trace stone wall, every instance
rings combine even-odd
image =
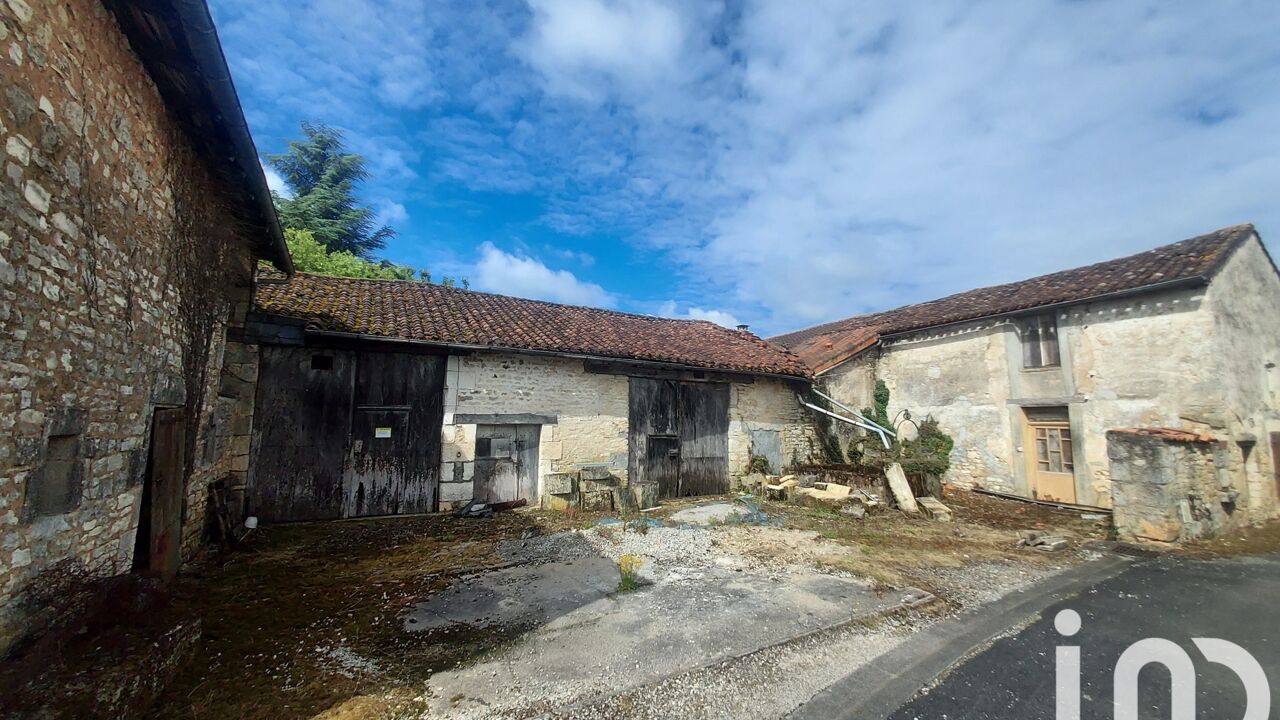
[[[731,386],[730,405],[730,422],[728,434],[729,470],[731,476],[747,475],[751,454],[764,454],[762,448],[753,448],[753,437],[759,437],[759,433],[778,433],[779,466],[770,468],[778,473],[797,462],[806,463],[815,460],[817,443],[814,426],[806,410],[795,400],[799,390],[791,383],[770,378],[758,378],[752,383],[736,383]]]
[[[1230,411],[1211,415],[1212,424],[1206,423],[1205,430],[1230,441],[1227,456],[1231,473],[1240,478],[1241,503],[1255,519],[1274,517],[1280,512],[1280,487],[1276,484],[1280,460],[1273,455],[1270,435],[1280,431],[1280,323],[1276,317],[1280,302],[1280,278],[1260,242],[1255,238],[1240,248],[1221,271],[1206,293],[1204,304],[1213,318],[1216,342],[1210,348],[1212,363],[1211,378],[1227,378],[1227,383],[1211,383],[1214,397]]]
[[[1106,432],[1114,507],[1113,519],[1115,528],[1121,539],[1178,542],[1204,537],[1212,537],[1239,525],[1244,514],[1237,512],[1238,499],[1229,474],[1220,472],[1226,465],[1225,444],[1186,432],[1143,429],[1119,429]]]
[[[217,395],[222,359],[222,328],[214,328],[205,387],[194,387],[199,398],[188,398],[191,373],[184,369],[187,334],[181,319],[184,297],[172,281],[182,261],[172,242],[180,197],[219,198],[221,192],[171,119],[154,86],[109,13],[93,0],[54,3],[8,0],[0,5],[0,133],[5,149],[0,180],[0,388],[0,647],[33,620],[20,614],[25,590],[51,566],[67,561],[97,575],[125,572],[131,565],[152,412],[158,406],[183,406],[189,399],[203,407],[203,425],[190,433],[195,452],[186,513],[187,547],[192,548],[202,522],[207,482],[232,465],[234,411],[219,412]],[[76,481],[61,513],[35,513],[29,486],[64,462],[71,463]],[[251,261],[247,251],[240,253],[233,269],[245,297]],[[217,430],[208,425],[219,415],[228,421]],[[181,196],[174,178],[190,193]],[[60,439],[50,453],[50,436]]]
[[[501,353],[481,353],[449,357],[446,380],[440,501],[447,503],[471,498],[474,466],[475,424],[455,424],[456,414],[522,414],[554,417],[556,422],[542,425],[539,440],[539,480],[551,473],[572,470],[581,464],[605,464],[614,476],[625,480],[627,469],[628,380],[625,376],[586,373],[581,359]]]
[[[586,372],[581,359],[494,352],[449,357],[446,379],[440,501],[455,502],[471,498],[474,472],[475,424],[456,423],[458,415],[507,415],[515,421],[517,416],[544,416],[555,421],[540,425],[538,474],[540,487],[548,474],[573,471],[583,464],[604,465],[608,473],[625,483],[628,470],[628,405],[629,382],[627,376]],[[750,455],[753,431],[777,431],[784,464],[797,457],[807,462],[814,446],[813,430],[795,400],[795,390],[786,382],[760,377],[752,383],[733,383],[730,391],[729,468],[731,476],[745,474]]]

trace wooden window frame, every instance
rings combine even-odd
[[[1056,315],[1039,315],[1022,323],[1020,336],[1024,370],[1034,370],[1061,367],[1061,356],[1058,338]]]

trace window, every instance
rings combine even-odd
[[[312,370],[331,370],[333,367],[333,363],[334,359],[332,355],[312,355],[310,359],[310,365]]]
[[[1035,427],[1036,456],[1039,470],[1046,472],[1070,473],[1073,471],[1071,434],[1069,428]]]
[[[77,471],[78,457],[78,435],[62,435],[49,437],[46,460],[40,471],[31,475],[27,491],[30,513],[35,516],[59,515],[71,511],[80,503],[80,479]]]
[[[1056,318],[1050,315],[1034,318],[1022,326],[1023,367],[1029,369],[1060,366],[1059,348],[1057,337]]]

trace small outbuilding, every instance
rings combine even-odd
[[[246,511],[270,522],[438,511],[463,502],[646,507],[660,498],[728,492],[733,477],[747,472],[752,456],[761,456],[774,471],[812,454],[814,435],[796,396],[810,384],[811,374],[797,356],[742,329],[733,330],[704,321],[671,319],[516,298],[419,282],[338,278],[300,273],[288,279],[270,274],[260,277],[245,341],[259,353],[251,466],[246,491]]]

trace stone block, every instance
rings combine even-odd
[[[942,522],[952,522],[952,511],[944,504],[935,498],[929,496],[916,499],[925,516],[932,520]]]
[[[544,476],[544,492],[553,495],[562,495],[574,493],[577,489],[577,473],[561,472],[563,473],[549,473]]]

